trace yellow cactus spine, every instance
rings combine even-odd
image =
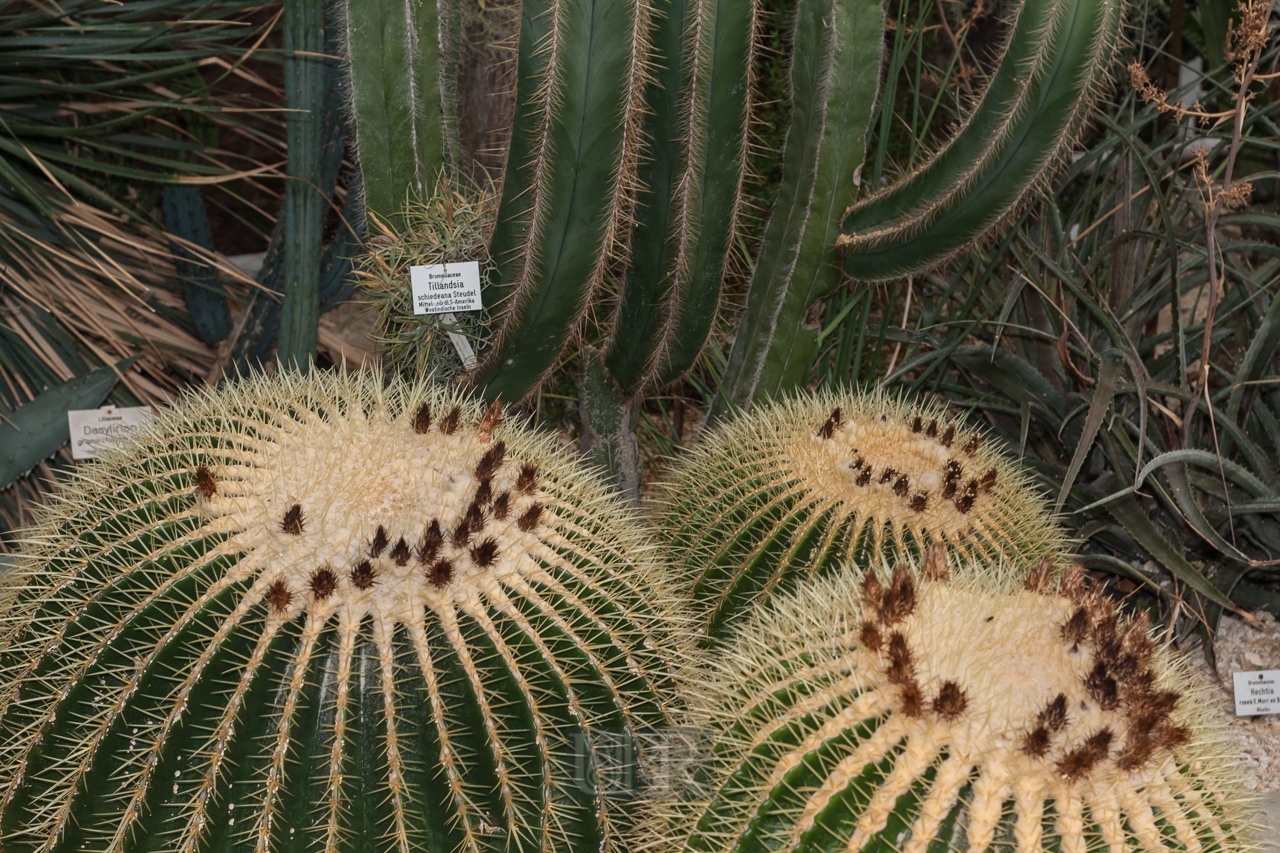
[[[1257,849],[1235,763],[1209,712],[1202,689],[1193,686],[1176,660],[1150,637],[1146,621],[1121,619],[1107,599],[1082,584],[1082,570],[1056,581],[1047,559],[1025,578],[997,565],[967,564],[950,577],[944,548],[935,544],[922,568],[898,567],[889,578],[848,573],[825,578],[780,599],[737,635],[708,675],[691,686],[694,723],[710,728],[717,742],[700,796],[660,803],[654,821],[641,835],[643,853],[769,853],[1007,851],[1011,853],[1248,853]]]
[[[656,551],[605,489],[544,437],[502,423],[502,412],[442,388],[312,373],[255,379],[181,402],[128,448],[85,470],[29,535],[0,625],[0,825],[5,853],[261,851],[552,851],[612,849],[626,816],[611,800],[592,732],[601,728],[628,736],[668,722],[676,625]]]
[[[1034,561],[1047,554],[1065,568],[1066,539],[1024,471],[984,441],[982,434],[951,419],[936,407],[918,406],[883,395],[825,394],[762,405],[705,436],[688,456],[678,461],[656,509],[658,525],[682,569],[703,620],[701,628],[714,638],[726,634],[736,614],[801,577],[819,575],[843,564],[874,565],[902,554],[921,554],[930,542],[941,542],[962,559]]]

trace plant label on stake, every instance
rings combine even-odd
[[[1280,670],[1233,672],[1233,680],[1235,709],[1237,716],[1249,716],[1273,713],[1280,713]]]
[[[428,266],[414,266],[410,268],[413,307],[415,315],[442,314],[443,323],[451,325],[456,323],[455,312],[481,310],[479,262],[472,261]],[[466,369],[471,370],[476,364],[475,353],[465,336],[449,330],[448,336],[461,358]]]
[[[132,407],[120,407],[109,406],[98,409],[86,410],[68,410],[68,419],[73,459],[84,460],[96,458],[102,452],[112,447],[122,438],[151,420],[152,410],[150,406]]]

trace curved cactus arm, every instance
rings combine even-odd
[[[648,96],[649,115],[646,130],[651,152],[639,171],[640,184],[651,192],[641,200],[646,209],[632,236],[631,264],[607,348],[606,366],[622,390],[633,395],[654,379],[667,382],[687,371],[703,347],[717,312],[726,256],[735,230],[745,163],[757,5],[751,0],[694,0],[655,5],[654,46],[656,68]]]
[[[1123,0],[1027,0],[1011,33],[1005,55],[981,103],[950,143],[931,161],[896,184],[856,205],[847,215],[839,244],[845,255],[844,272],[862,281],[898,278],[935,266],[981,239],[1036,191],[1068,152],[1098,95],[1104,90],[1121,29]]]
[[[342,5],[351,102],[350,125],[363,178],[366,210],[390,222],[404,210],[407,199],[425,197],[444,166],[448,152],[457,150],[456,142],[446,144],[446,137],[455,134],[453,73],[439,73],[450,57],[456,61],[455,35],[450,25],[457,19],[450,0],[348,0]]]
[[[797,10],[793,44],[810,46],[793,54],[791,77],[793,112],[783,160],[783,182],[768,224],[726,372],[723,393],[712,416],[724,416],[725,399],[745,407],[757,393],[775,394],[788,378],[796,385],[802,380],[814,344],[813,337],[795,335],[812,300],[836,288],[841,277],[834,245],[839,232],[839,214],[853,201],[857,189],[854,178],[864,159],[867,129],[879,89],[880,60],[883,50],[884,13],[879,0],[801,0]],[[789,333],[774,340],[779,325]]]
[[[489,254],[497,263],[497,283],[486,288],[485,304],[500,311],[495,334],[471,380],[489,397],[514,401],[527,395],[551,369],[586,319],[590,297],[596,292],[611,264],[624,254],[634,199],[636,167],[641,145],[643,99],[648,80],[649,5],[641,0],[530,0],[523,5],[516,87],[517,99],[503,193]]]

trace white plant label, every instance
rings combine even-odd
[[[92,410],[68,410],[68,418],[73,459],[84,460],[96,458],[102,451],[114,446],[117,441],[151,420],[152,410],[150,406],[119,408],[110,406]]]
[[[1249,716],[1273,713],[1280,713],[1280,670],[1264,670],[1260,671],[1234,672],[1233,677],[1235,708],[1237,716]]]
[[[410,268],[411,285],[414,313],[418,315],[431,314],[449,314],[482,309],[479,263],[473,261],[429,266],[414,266]]]

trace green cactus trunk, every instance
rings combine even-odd
[[[628,820],[611,793],[597,733],[627,740],[667,723],[677,639],[653,550],[605,492],[544,438],[499,425],[501,413],[439,388],[397,385],[384,391],[376,379],[287,375],[250,381],[179,405],[126,450],[86,470],[28,538],[16,571],[5,578],[7,610],[0,624],[0,823],[6,851],[397,851],[610,850]]]
[[[939,547],[918,567],[899,566],[890,581],[848,574],[823,581],[764,611],[739,633],[734,649],[691,687],[692,721],[713,731],[715,751],[701,772],[701,796],[663,801],[641,836],[643,853],[770,853],[1006,851],[1016,853],[1238,853],[1257,849],[1236,758],[1228,758],[1222,726],[1214,722],[1204,690],[1193,686],[1177,663],[1149,637],[1146,620],[1120,620],[1107,598],[1083,587],[1083,568],[1055,582],[1046,563],[1020,578],[1008,565],[981,563],[958,568],[953,579]]]

